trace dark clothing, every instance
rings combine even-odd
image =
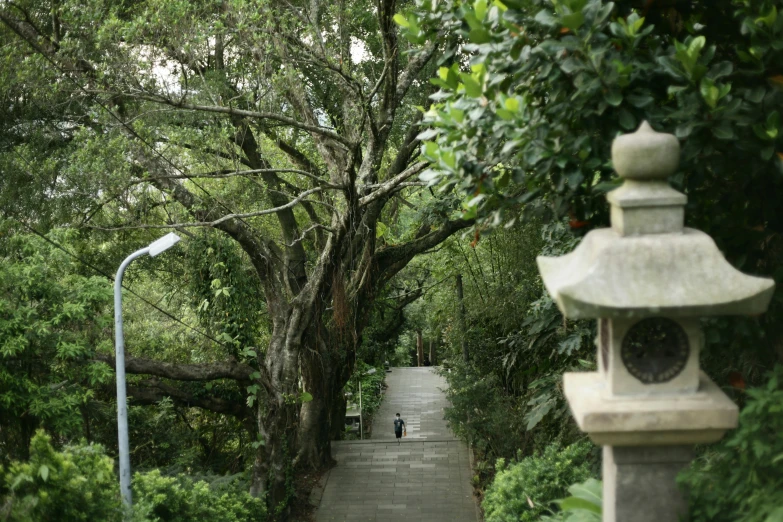
[[[400,418],[395,418],[394,423],[394,428],[395,434],[397,438],[401,438],[402,437],[402,433],[405,426],[405,421]]]

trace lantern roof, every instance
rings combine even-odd
[[[537,260],[544,283],[563,314],[568,318],[637,317],[655,315],[671,316],[756,315],[766,311],[774,289],[774,280],[742,274],[728,263],[712,239],[705,232],[683,227],[686,196],[670,187],[665,180],[677,170],[679,159],[679,143],[673,135],[655,132],[645,121],[637,132],[619,137],[612,144],[612,158],[616,171],[625,181],[621,187],[609,193],[612,227],[590,231],[572,253],[558,257],[540,256]]]

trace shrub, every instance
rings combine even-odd
[[[577,482],[582,482],[591,477],[591,465],[590,458],[592,446],[587,440],[571,445],[563,449],[557,445],[548,445],[541,455],[529,457],[507,467],[503,459],[499,459],[496,465],[497,473],[493,482],[487,491],[483,504],[486,522],[517,522],[536,521],[549,510],[551,503],[567,494],[569,486]]]
[[[61,451],[56,451],[51,444],[51,438],[41,430],[32,438],[29,462],[12,462],[7,472],[0,468],[0,519],[16,522],[42,522],[46,521],[69,522],[121,522],[122,512],[118,483],[112,459],[106,456],[102,446],[95,444],[68,445]],[[181,522],[199,520],[222,522],[262,522],[267,519],[264,500],[251,497],[240,481],[226,481],[221,478],[215,481],[218,487],[213,488],[205,481],[195,481],[184,475],[169,477],[162,476],[159,470],[133,474],[134,505],[133,522]]]
[[[134,474],[135,513],[151,522],[187,522],[195,520],[226,522],[261,522],[266,520],[266,509],[262,499],[251,497],[247,491],[239,491],[232,489],[222,493],[211,490],[209,484],[204,481],[195,482],[185,476],[170,477],[162,476],[159,470],[153,470],[149,472]]]
[[[106,456],[102,447],[96,444],[68,446],[60,453],[52,447],[50,437],[42,431],[37,431],[31,442],[29,462],[13,462],[2,476],[0,483],[1,505],[0,518],[20,522],[56,521],[61,522],[92,521],[113,522],[122,520],[119,499],[119,490],[112,460]]]
[[[783,519],[783,414],[783,365],[777,365],[766,386],[747,390],[748,400],[740,415],[739,428],[722,443],[696,460],[691,467],[680,475],[680,482],[688,491],[692,522],[771,522]]]

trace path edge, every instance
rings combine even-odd
[[[318,482],[312,489],[308,498],[308,503],[314,508],[314,512],[317,511],[320,506],[321,502],[329,477],[334,466],[328,470],[320,477]]]
[[[476,513],[476,522],[484,522],[484,519],[478,496],[474,493],[472,494]],[[474,453],[472,444],[466,443],[468,447],[470,469],[472,474],[475,475],[476,470],[475,465],[476,461]],[[470,479],[472,486],[472,475]]]

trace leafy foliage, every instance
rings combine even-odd
[[[14,521],[25,522],[37,522],[43,520],[58,520],[68,522],[100,520],[110,522],[121,520],[118,480],[113,470],[113,460],[105,455],[102,447],[98,445],[82,445],[66,447],[62,452],[58,452],[51,446],[51,438],[42,431],[38,431],[31,441],[30,460],[26,462],[13,462],[3,474],[0,490],[3,499],[0,513]]]
[[[0,404],[0,415],[4,419],[0,437],[6,450],[0,454],[0,459],[24,457],[35,429],[42,426],[64,436],[79,437],[83,432],[83,411],[95,397],[94,387],[112,380],[111,371],[105,364],[88,360],[97,350],[112,350],[111,338],[104,333],[111,323],[111,284],[103,278],[79,275],[66,255],[35,236],[9,234],[10,240],[3,242],[0,266]],[[55,234],[64,237],[69,233]]]
[[[558,255],[573,248],[577,240],[563,223],[555,222],[546,225],[536,223],[518,224],[508,229],[496,230],[468,251],[465,262],[456,266],[470,277],[465,277],[466,333],[460,330],[450,288],[443,289],[443,304],[432,299],[449,316],[444,336],[451,346],[448,371],[443,374],[449,382],[448,395],[452,406],[446,410],[446,417],[455,433],[473,445],[479,458],[491,463],[499,457],[513,458],[519,448],[526,456],[554,441],[566,445],[577,439],[578,433],[570,417],[561,388],[562,372],[576,369],[593,368],[593,323],[565,321],[552,300],[544,291],[535,263],[537,254]],[[460,342],[467,342],[470,355],[468,364],[461,361]],[[491,465],[486,465],[479,471],[479,483],[491,477]],[[430,316],[440,313],[429,307]]]
[[[496,464],[497,473],[492,484],[488,489],[483,504],[486,522],[511,522],[539,520],[551,503],[564,495],[571,484],[587,480],[591,475],[590,455],[592,450],[592,444],[586,441],[563,448],[556,444],[548,445],[540,455],[528,457],[507,466],[504,459],[499,459]],[[576,501],[565,501],[567,506]]]
[[[0,469],[2,480],[0,484],[0,517],[16,522],[38,522],[44,520],[55,520],[65,522],[92,521],[119,522],[123,519],[117,477],[112,459],[106,455],[102,446],[95,444],[69,445],[59,452],[51,445],[51,437],[41,430],[36,433],[31,442],[29,462],[12,462],[7,470]],[[215,481],[214,487],[202,480],[196,481],[184,475],[163,477],[158,469],[150,472],[135,473],[133,480],[134,495],[133,522],[183,522],[201,519],[225,522],[262,522],[267,519],[263,499],[250,497],[242,483],[235,482]]]
[[[352,394],[348,400],[351,403],[358,409],[359,403],[359,383],[361,380],[361,395],[363,414],[363,420],[365,427],[371,423],[374,414],[378,409],[383,399],[381,388],[386,375],[385,370],[382,366],[375,368],[375,373],[367,374],[373,367],[362,361],[358,361],[356,365],[356,369],[353,375],[344,388],[344,392]]]
[[[262,293],[257,280],[243,261],[240,250],[232,240],[213,233],[205,232],[188,242],[187,270],[191,275],[189,282],[192,305],[202,325],[206,327],[221,341],[231,346],[235,357],[242,349],[258,346],[264,325],[265,306],[261,298]]]
[[[679,25],[653,24],[631,8],[634,2],[514,0],[507,2],[418,2],[408,15],[417,25],[404,28],[409,34],[418,30],[425,38],[445,27],[459,37],[466,55],[455,55],[432,82],[441,89],[424,120],[435,126],[422,137],[428,140],[421,151],[435,164],[427,179],[443,179],[475,197],[467,207],[483,211],[484,215],[539,197],[558,216],[571,209],[579,219],[603,219],[605,212],[593,199],[604,192],[611,177],[609,146],[614,135],[634,129],[643,118],[686,139],[683,157],[683,172],[672,180],[688,191],[728,196],[729,187],[712,182],[717,179],[751,185],[775,184],[781,161],[774,154],[781,119],[775,110],[781,103],[781,91],[775,75],[782,51],[779,42],[783,20],[773,15],[781,4],[776,0],[756,2],[695,2],[690,12],[675,12]],[[741,163],[748,168],[742,177],[732,169]],[[470,59],[469,69],[461,60]]]
[[[162,476],[158,469],[149,472],[134,474],[134,493],[138,498],[134,506],[135,515],[151,521],[160,522],[185,522],[195,520],[213,520],[223,522],[263,522],[266,518],[266,510],[263,499],[253,498],[245,491],[214,491],[206,481],[194,481],[186,476],[170,477]]]
[[[718,445],[709,449],[686,471],[681,474],[680,483],[688,490],[691,520],[695,522],[772,522],[783,517],[783,440],[780,435],[783,430],[783,365],[778,365],[769,376],[769,380],[763,387],[747,389],[747,403],[740,413],[739,428]]]

